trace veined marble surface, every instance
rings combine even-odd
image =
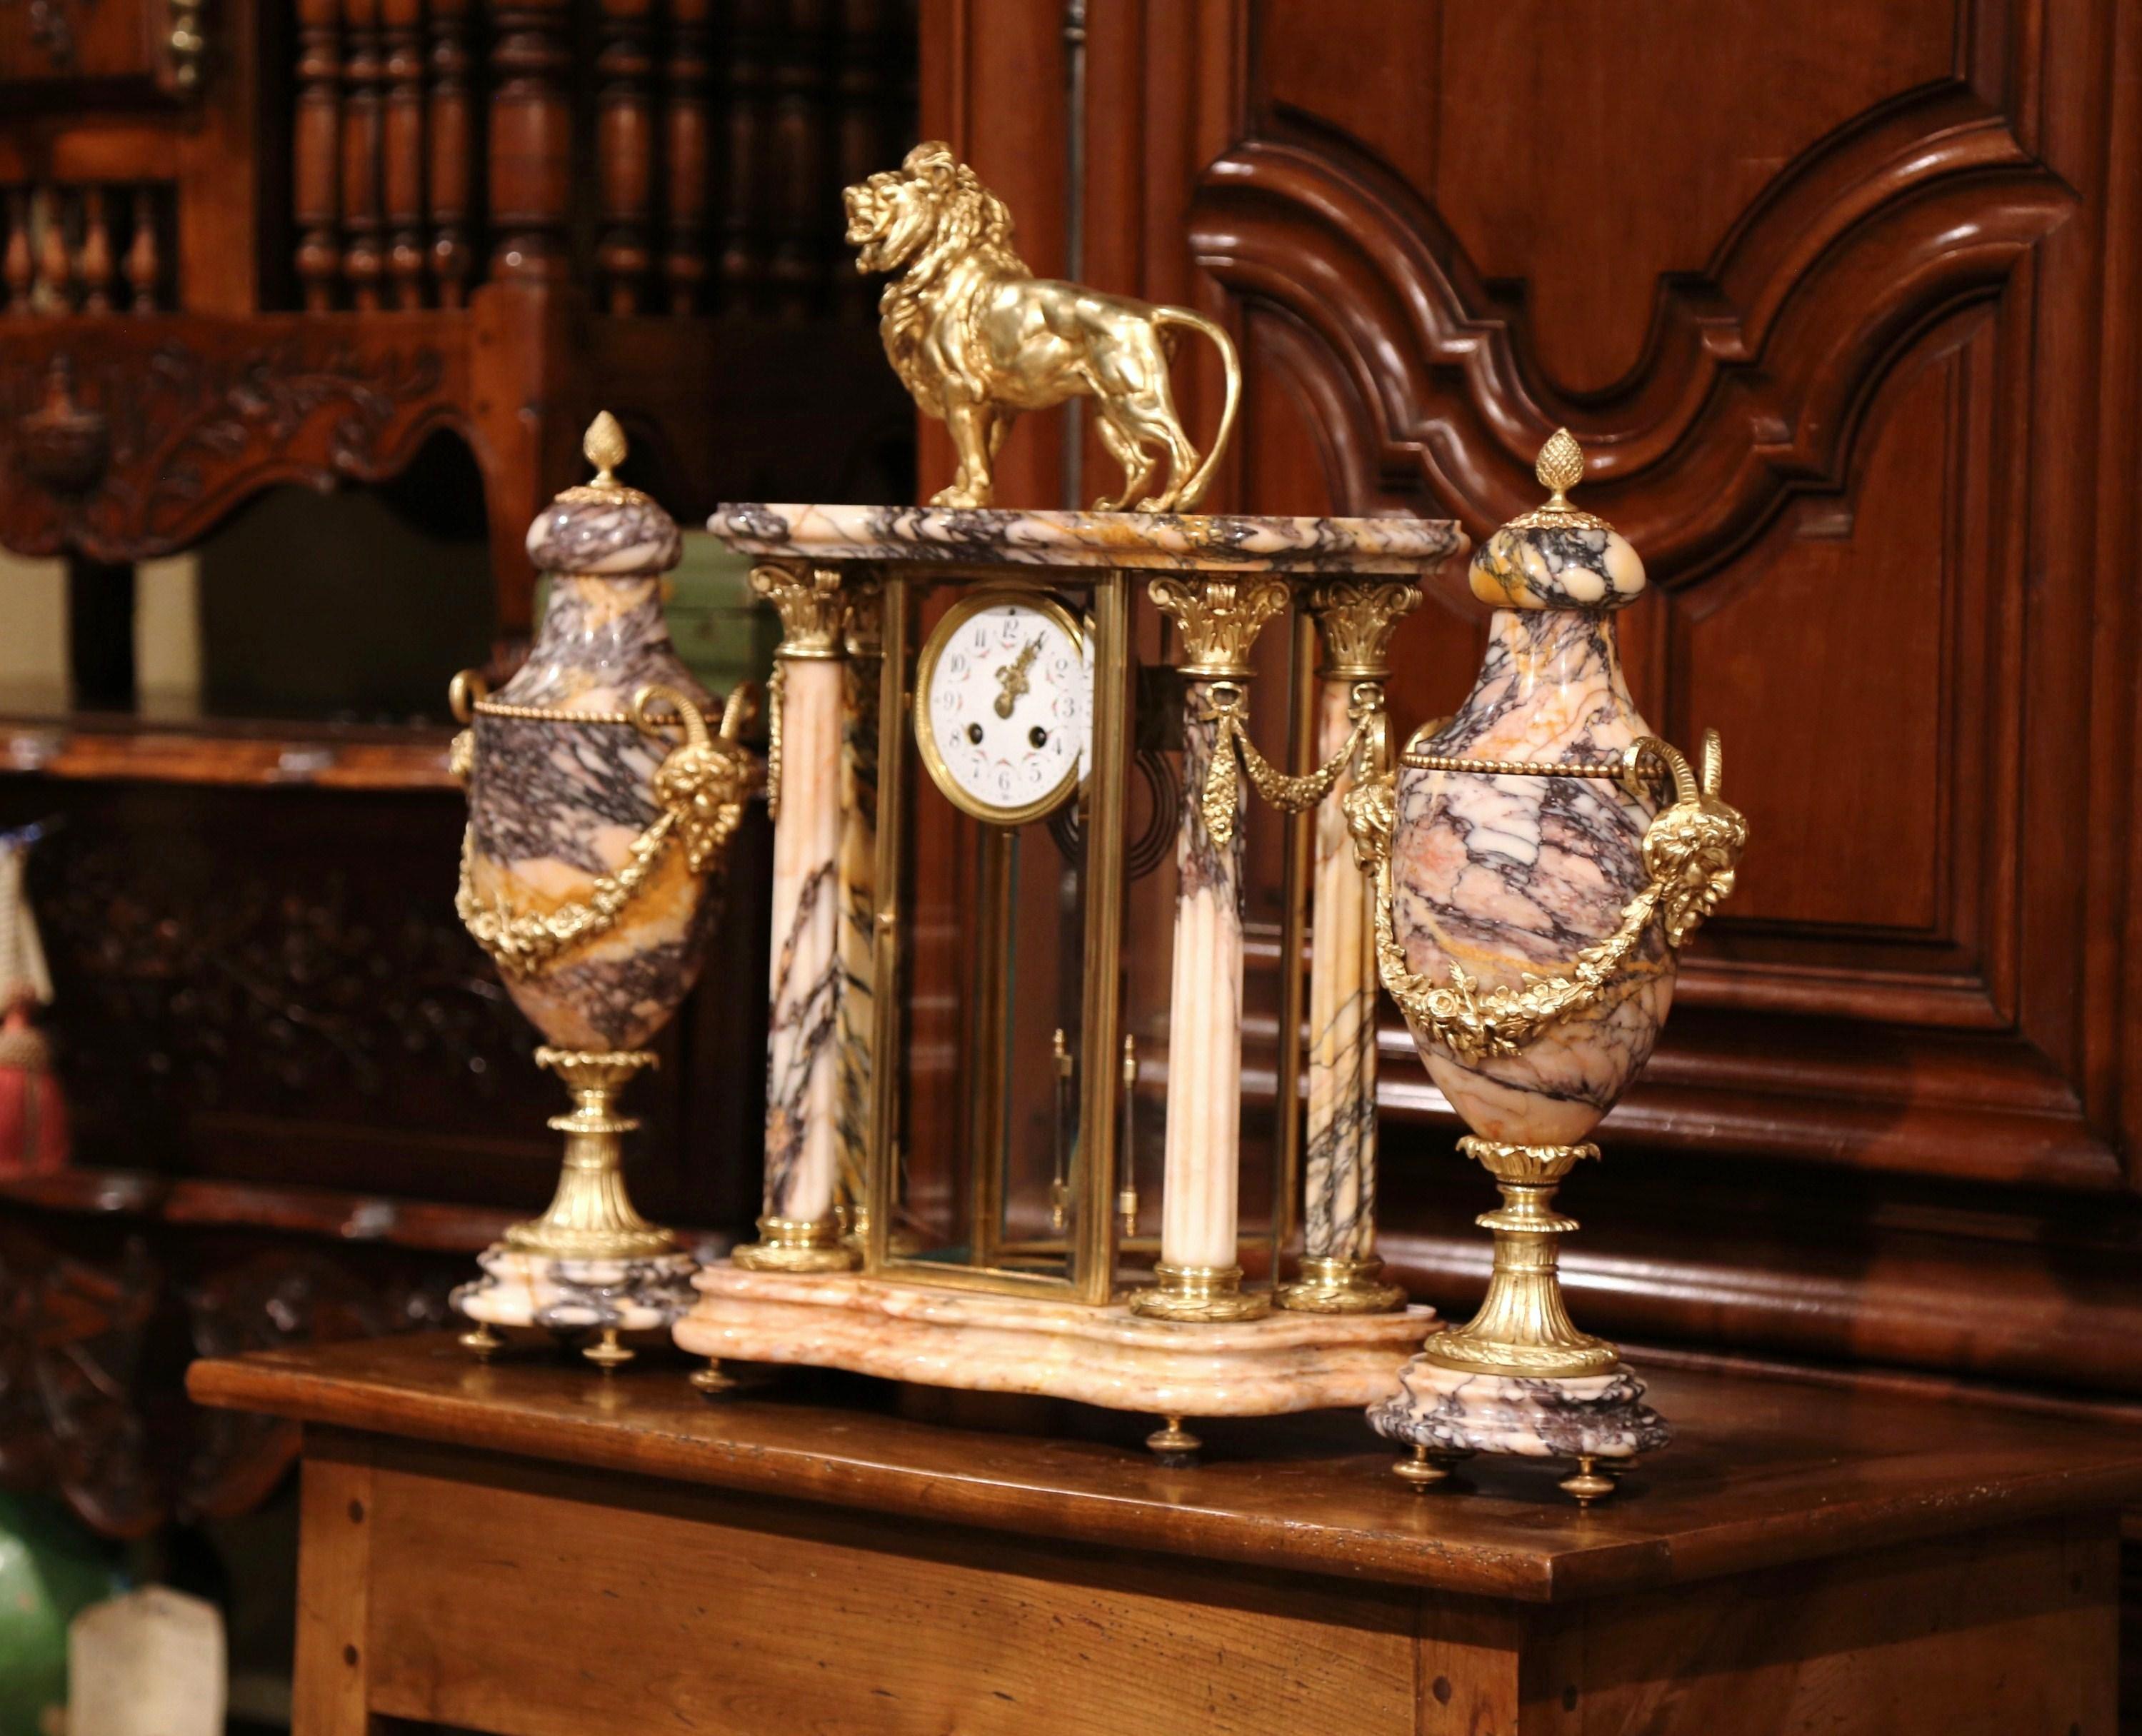
[[[841,792],[842,663],[831,659],[791,658],[785,661],[779,811],[774,835],[767,1083],[765,1129],[764,1209],[767,1216],[822,1223],[833,1207],[839,1147],[837,1073],[833,1039],[839,1015],[842,813]]]
[[[666,1331],[693,1304],[690,1280],[697,1265],[688,1254],[676,1253],[634,1260],[570,1260],[525,1252],[496,1245],[477,1258],[485,1276],[454,1290],[451,1304],[468,1319],[496,1326],[545,1329],[564,1333],[610,1328],[632,1332]]]
[[[676,567],[683,553],[679,530],[666,511],[637,491],[585,487],[567,491],[539,514],[531,525],[525,545],[537,570],[554,575],[644,575]]]
[[[529,721],[478,713],[470,797],[472,887],[486,903],[501,898],[515,914],[541,914],[586,897],[595,880],[624,866],[633,840],[660,815],[652,778],[668,747],[631,727]],[[569,949],[539,975],[503,978],[514,1002],[550,1042],[563,1048],[600,1050],[641,1048],[668,1019],[697,976],[718,902],[707,880],[690,873],[681,846],[666,849],[654,875],[605,934]],[[670,647],[656,578],[557,577],[530,658],[494,698],[501,703],[591,713],[624,713],[639,686],[653,681],[674,686],[712,714],[714,707]]]
[[[1573,513],[1568,524],[1512,525],[1498,530],[1483,545],[1470,564],[1468,578],[1474,595],[1498,607],[1537,609],[1620,609],[1636,600],[1646,586],[1646,575],[1635,548],[1609,526]]]
[[[1663,1448],[1672,1438],[1668,1426],[1642,1399],[1645,1386],[1625,1364],[1602,1375],[1577,1378],[1504,1377],[1448,1369],[1417,1356],[1405,1364],[1396,1393],[1370,1407],[1369,1421],[1378,1433],[1389,1439],[1451,1453],[1478,1452],[1534,1457],[1622,1458]]]
[[[1310,574],[1330,571],[1415,573],[1465,549],[1468,541],[1454,522],[1404,517],[1366,519],[1043,511],[902,506],[783,504],[724,504],[709,518],[708,529],[731,548],[748,554],[824,560],[911,561],[1122,569],[1261,571]]]
[[[1361,1259],[1373,1252],[1375,1235],[1376,1133],[1375,974],[1367,882],[1355,861],[1342,803],[1354,781],[1345,772],[1315,813],[1306,1068],[1304,1255],[1312,1258]],[[1345,745],[1355,727],[1349,709],[1354,682],[1326,678],[1320,683],[1315,758],[1321,764]]]
[[[1216,745],[1217,725],[1208,715],[1210,685],[1193,681],[1186,687],[1182,729],[1184,790],[1177,844],[1177,890],[1169,1014],[1161,1261],[1172,1265],[1226,1269],[1236,1265],[1243,942],[1241,910],[1245,785],[1237,785],[1237,823],[1228,845],[1217,844],[1204,823],[1196,796],[1204,787]]]
[[[1123,1410],[1197,1417],[1264,1415],[1370,1403],[1394,1392],[1399,1360],[1438,1324],[1431,1309],[1384,1315],[1273,1314],[1246,1323],[1180,1323],[1133,1316],[1123,1304],[1094,1307],[1030,1298],[974,1294],[846,1275],[822,1276],[748,1272],[720,1264],[702,1269],[693,1280],[700,1300],[672,1334],[686,1352],[723,1360],[824,1366],[935,1386],[1054,1396]]]
[[[1616,780],[1428,771],[1400,767],[1394,842],[1394,922],[1412,969],[1441,981],[1455,962],[1487,989],[1557,973],[1618,926],[1622,909],[1646,883],[1640,844],[1656,804],[1632,799]],[[1474,688],[1458,713],[1420,748],[1433,754],[1555,762],[1611,759],[1647,729],[1623,679],[1611,614],[1592,609],[1507,608],[1493,614],[1486,656]],[[1583,1141],[1650,1056],[1671,999],[1676,964],[1654,925],[1616,989],[1591,1009],[1551,1028],[1518,1054],[1468,1062],[1414,1033],[1430,1076],[1476,1133],[1497,1140],[1565,1144]]]

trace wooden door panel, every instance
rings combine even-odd
[[[1247,308],[1252,372],[1276,369],[1326,435],[1296,444],[1295,486],[1343,510],[1453,511],[1482,532],[1532,501],[1532,453],[1557,422],[1576,429],[1593,459],[1586,498],[1637,542],[1661,594],[1626,624],[1631,674],[1647,716],[1678,740],[1718,726],[1728,742],[1728,790],[1749,811],[1755,836],[1740,895],[1691,962],[1689,1023],[1710,1011],[1757,1014],[1764,1047],[1815,1042],[1819,1020],[1874,1018],[1911,1055],[1922,1030],[1980,1030],[1980,1063],[2019,1081],[2065,1080],[2062,1150],[2092,1155],[2044,1167],[1987,1124],[1984,1149],[1956,1149],[1953,1099],[1923,1088],[1948,1059],[1937,1043],[1904,1070],[1918,1083],[1904,1099],[1876,1086],[1779,1094],[1750,1121],[1758,1152],[1923,1171],[1934,1145],[1903,1124],[1925,1117],[1957,1176],[2029,1173],[2096,1187],[2117,1171],[2106,1128],[2087,1126],[2081,1049],[2070,1021],[2033,1022],[2010,990],[2026,944],[2012,880],[2026,843],[2016,775],[2031,666],[2005,640],[2026,609],[2028,553],[2013,533],[2032,513],[2015,387],[2032,379],[2039,270],[2080,208],[2077,189],[2038,158],[2028,103],[2036,7],[1941,3],[1794,9],[1676,2],[1641,28],[1558,0],[1449,0],[1371,19],[1306,0],[1250,7],[1251,76],[1240,131],[1207,173],[1191,205],[1192,251]],[[1401,728],[1456,703],[1477,639],[1470,600],[1456,584],[1408,625],[1392,701]],[[1253,465],[1260,506],[1285,486],[1285,465]],[[1675,1117],[1654,1089],[1647,1119],[1669,1137]],[[1394,81],[1416,93],[1396,111],[1372,98]],[[1715,1127],[1715,1103],[1689,1098],[1690,1126]]]

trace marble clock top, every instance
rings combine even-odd
[[[723,504],[712,515],[708,528],[732,549],[745,554],[820,560],[925,561],[932,563],[1310,574],[1328,572],[1411,574],[1467,550],[1468,541],[1455,521],[1403,517],[1361,518],[1187,515],[842,505]]]

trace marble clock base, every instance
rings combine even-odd
[[[1400,1360],[1441,1323],[1426,1306],[1384,1315],[1325,1315],[1277,1312],[1253,1321],[1192,1324],[1132,1315],[1124,1305],[1092,1307],[1039,1299],[975,1294],[846,1275],[822,1276],[747,1272],[720,1263],[702,1269],[693,1281],[700,1299],[673,1332],[680,1348],[716,1362],[804,1364],[935,1386],[1062,1398],[1109,1408],[1157,1414],[1172,1423],[1148,1444],[1167,1457],[1193,1452],[1198,1443],[1180,1428],[1182,1418],[1255,1416],[1369,1404],[1394,1393]],[[718,1370],[702,1387],[721,1385]]]
[[[693,1304],[691,1278],[697,1267],[690,1255],[679,1252],[631,1259],[580,1260],[527,1253],[496,1243],[477,1259],[485,1275],[452,1291],[452,1306],[480,1327],[545,1332],[562,1337],[596,1334],[610,1351],[590,1350],[590,1356],[598,1363],[627,1359],[614,1346],[620,1334],[664,1334]],[[479,1333],[465,1340],[478,1349],[488,1349]]]
[[[1580,1469],[1560,1485],[1586,1505],[1613,1492],[1612,1471],[1669,1443],[1671,1431],[1655,1411],[1641,1402],[1646,1387],[1626,1364],[1604,1374],[1582,1378],[1511,1377],[1447,1369],[1416,1355],[1399,1373],[1396,1391],[1369,1407],[1368,1420],[1379,1434],[1414,1448],[1414,1457],[1395,1467],[1415,1487],[1427,1487],[1447,1477],[1449,1462],[1476,1453],[1576,1459]]]

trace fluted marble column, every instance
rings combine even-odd
[[[1317,673],[1315,760],[1323,765],[1344,751],[1365,718],[1370,732],[1315,814],[1312,890],[1304,1179],[1304,1248],[1300,1279],[1280,1292],[1281,1304],[1293,1310],[1340,1313],[1380,1312],[1404,1306],[1404,1292],[1380,1280],[1381,1262],[1375,1255],[1377,1142],[1376,980],[1368,881],[1355,861],[1342,803],[1358,781],[1388,769],[1388,745],[1382,717],[1390,638],[1399,620],[1418,604],[1421,593],[1411,581],[1334,579],[1317,584],[1309,599],[1323,651]]]
[[[751,583],[781,614],[785,635],[776,653],[779,687],[777,762],[768,785],[774,809],[772,928],[762,1240],[735,1250],[733,1264],[750,1269],[802,1271],[843,1270],[856,1262],[842,1242],[835,1208],[839,1148],[837,1038],[840,1001],[840,858],[842,840],[841,767],[843,727],[843,626],[849,593],[835,569],[767,566],[754,569]]]
[[[1133,1296],[1134,1312],[1162,1318],[1204,1321],[1251,1319],[1268,1310],[1269,1297],[1241,1292],[1236,1254],[1242,983],[1241,786],[1236,785],[1236,820],[1225,843],[1213,837],[1200,804],[1220,732],[1213,715],[1216,698],[1249,680],[1251,649],[1263,624],[1286,606],[1288,587],[1280,579],[1197,575],[1155,579],[1150,587],[1154,603],[1177,619],[1186,682],[1184,730],[1185,789],[1177,846],[1177,890],[1171,999],[1161,1250],[1154,1288]]]

